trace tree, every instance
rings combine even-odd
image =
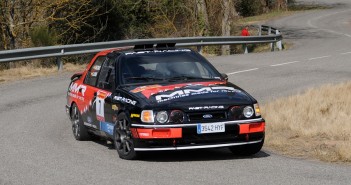
[[[196,0],[197,12],[197,19],[199,23],[200,27],[200,34],[201,36],[205,36],[209,34],[210,32],[210,26],[208,14],[207,9],[206,1],[204,0]]]
[[[21,47],[29,46],[29,31],[35,22],[39,22],[43,20],[43,12],[40,7],[44,4],[39,0],[2,0],[0,3],[0,29],[2,45],[3,49],[13,49]]]
[[[235,8],[235,2],[232,0],[222,0],[221,4],[223,12],[221,25],[222,29],[222,36],[230,36],[231,32],[231,24],[235,15],[237,14]],[[222,55],[226,55],[230,53],[230,46],[228,45],[223,45],[222,48]]]

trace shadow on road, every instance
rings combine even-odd
[[[260,158],[269,157],[270,155],[263,151],[251,156],[245,156],[247,157],[233,155],[227,148],[219,148],[215,149],[206,149],[196,150],[176,151],[172,151],[152,152],[148,152],[142,153],[142,157],[138,160],[154,162],[177,162],[198,161],[205,161],[224,160],[247,159]]]

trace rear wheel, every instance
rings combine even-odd
[[[230,151],[234,154],[236,155],[247,156],[253,155],[257,153],[261,150],[264,143],[264,138],[261,142],[252,144],[248,144],[244,145],[236,146],[229,147]]]
[[[89,140],[90,138],[90,136],[88,132],[86,127],[84,126],[82,118],[78,108],[76,104],[73,104],[71,112],[72,129],[73,133],[73,134],[76,140],[82,141],[85,140]]]
[[[132,160],[137,158],[137,154],[134,149],[134,144],[132,139],[132,135],[130,129],[130,124],[125,113],[118,114],[118,118],[114,129],[114,144],[118,154],[120,158],[128,160]]]

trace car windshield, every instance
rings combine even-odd
[[[186,81],[220,79],[220,75],[209,62],[198,54],[190,50],[185,49],[183,50],[150,51],[135,52],[127,53],[121,57],[120,71],[122,84],[149,83],[157,82]]]

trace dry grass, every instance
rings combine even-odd
[[[334,162],[351,162],[351,82],[337,85],[327,85],[319,88],[311,89],[304,93],[298,95],[280,99],[262,106],[263,115],[267,122],[267,133],[266,146],[271,149],[291,156],[298,157],[316,158],[323,161]]]
[[[0,83],[14,81],[18,80],[25,79],[42,76],[46,76],[59,73],[57,67],[46,68],[40,67],[30,64],[27,65],[18,67],[6,70],[1,70],[0,73]],[[80,71],[84,69],[86,65],[76,65],[69,63],[68,63],[64,65],[64,71]]]
[[[272,12],[262,14],[260,15],[248,17],[243,18],[238,21],[239,24],[242,25],[248,25],[257,24],[264,21],[277,19],[280,18],[288,16],[295,14],[300,11],[270,11]]]

